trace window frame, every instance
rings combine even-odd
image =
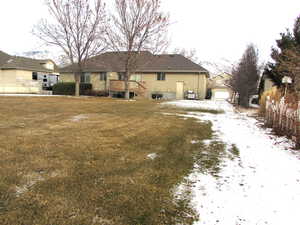
[[[38,80],[38,73],[36,72],[32,72],[32,80]]]
[[[100,81],[107,81],[107,72],[100,72]]]
[[[121,81],[125,81],[125,79],[126,73],[124,72],[118,72],[118,80]]]
[[[166,73],[164,72],[158,72],[157,75],[157,81],[165,81],[166,79]]]
[[[83,73],[80,78],[80,83],[91,83],[91,73],[86,73],[88,72],[84,73]]]
[[[142,75],[140,74],[132,74],[130,78],[131,81],[140,82],[142,81]]]

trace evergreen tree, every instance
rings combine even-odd
[[[251,96],[252,95],[257,93],[257,85],[259,78],[259,77],[258,54],[256,49],[253,44],[250,44],[247,48],[242,57],[236,68],[233,69],[232,73],[233,77],[230,83],[236,93],[237,92],[239,95],[239,105],[243,106],[244,107],[249,107],[249,100]]]
[[[264,74],[265,74],[274,81],[277,86],[281,86],[281,81],[284,76],[290,76],[293,80],[293,84],[291,85],[294,91],[300,91],[300,16],[296,19],[293,30],[293,33],[288,30],[284,33],[281,33],[281,38],[276,41],[277,45],[277,48],[273,48],[271,56],[275,63],[269,63],[265,69]]]

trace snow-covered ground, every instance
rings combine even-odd
[[[168,104],[180,107],[191,108],[198,108],[225,110],[225,114],[213,114],[193,112],[187,114],[188,117],[193,117],[202,121],[212,121],[215,138],[231,146],[233,143],[240,150],[239,157],[234,160],[224,159],[221,166],[221,171],[218,178],[211,175],[201,173],[195,167],[195,172],[189,176],[189,180],[196,181],[192,188],[194,205],[200,216],[200,221],[195,223],[195,225],[261,225],[265,224],[274,225],[300,225],[300,165],[299,154],[291,150],[293,143],[286,139],[274,136],[270,133],[270,130],[262,128],[256,119],[249,117],[245,114],[237,113],[230,104],[224,101],[175,101]]]

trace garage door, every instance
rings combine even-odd
[[[215,99],[227,99],[231,96],[229,96],[229,92],[222,91],[219,91],[215,92]]]

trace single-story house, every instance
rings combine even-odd
[[[227,73],[223,73],[210,78],[209,83],[209,85],[208,85],[211,90],[211,99],[215,100],[219,100],[230,99],[232,95],[232,90],[229,86],[228,83],[229,81],[232,77],[233,76]]]
[[[136,96],[147,98],[178,99],[183,99],[187,91],[193,91],[199,99],[204,99],[206,95],[207,85],[207,79],[209,72],[204,68],[181,55],[175,54],[154,55],[147,51],[137,53],[135,72],[131,75],[129,85],[130,92]],[[100,55],[93,57],[86,61],[81,78],[81,82],[91,83],[94,91],[104,91],[109,92],[110,96],[119,95],[124,92],[125,84],[124,85],[125,58],[126,52],[107,52]],[[60,82],[74,82],[73,68],[77,65],[70,65],[60,70]]]
[[[16,56],[12,56],[1,51],[0,52],[0,93],[10,94],[11,93],[41,93],[43,87],[47,87],[51,85],[52,82],[57,82],[59,73],[58,72],[58,68],[52,60],[40,60],[29,58]]]
[[[264,92],[269,90],[273,88],[275,86],[280,86],[281,84],[281,82],[273,76],[269,75],[271,74],[265,73],[264,73],[261,78],[259,84],[259,96],[261,96]]]

